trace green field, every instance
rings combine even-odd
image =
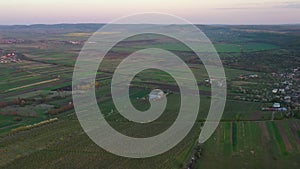
[[[286,169],[300,168],[300,131],[299,110],[293,109],[294,116],[288,117],[282,112],[262,111],[262,108],[271,107],[275,101],[281,101],[283,106],[289,106],[275,96],[285,97],[285,94],[275,95],[270,92],[275,88],[280,88],[283,81],[291,81],[295,90],[300,91],[299,84],[300,73],[294,73],[295,78],[286,80],[286,72],[291,72],[300,65],[300,40],[300,34],[294,33],[300,26],[198,26],[210,38],[222,61],[227,79],[227,97],[225,109],[219,126],[211,138],[203,144],[199,145],[197,143],[201,128],[207,117],[211,99],[210,93],[211,86],[206,68],[190,49],[165,37],[149,36],[134,36],[115,46],[112,50],[112,54],[105,58],[99,67],[96,79],[97,84],[95,92],[99,106],[109,124],[121,133],[134,137],[148,137],[157,135],[168,129],[176,120],[181,100],[179,90],[174,78],[165,72],[154,69],[149,69],[138,73],[130,85],[130,96],[131,102],[136,109],[143,111],[149,109],[148,94],[154,89],[161,89],[169,93],[167,107],[163,114],[156,120],[147,124],[134,123],[120,115],[111,99],[110,90],[111,79],[116,68],[128,53],[147,47],[169,50],[184,60],[195,75],[201,97],[199,115],[193,128],[186,138],[171,150],[161,155],[144,159],[132,159],[119,157],[108,152],[99,147],[85,134],[80,125],[73,108],[71,88],[74,65],[84,42],[102,25],[86,24],[80,25],[22,26],[9,30],[0,26],[0,38],[12,38],[25,40],[24,43],[7,44],[0,43],[1,54],[11,51],[16,52],[21,58],[22,62],[14,63],[0,64],[0,168],[73,168],[150,169],[156,168],[163,169],[184,169],[197,151],[197,147],[201,149],[200,157],[195,160],[191,169],[230,168],[253,169]],[[17,128],[35,124],[55,117],[59,120],[53,123],[17,132],[12,132]],[[186,79],[179,68],[176,73],[177,78]],[[119,32],[99,32],[108,36],[123,33]],[[202,45],[199,50],[206,53],[209,46]],[[75,46],[70,41],[81,42]],[[249,78],[255,74],[258,78]],[[59,112],[54,114],[48,113],[54,111]],[[135,66],[136,62],[129,65]]]
[[[218,129],[212,138],[208,142],[203,145],[203,153],[197,164],[197,167],[202,168],[255,168],[258,166],[263,169],[266,168],[298,168],[300,165],[298,158],[300,157],[300,152],[297,147],[293,147],[295,151],[291,152],[286,152],[286,149],[276,125],[274,122],[235,122],[232,129],[232,138],[228,137],[230,130],[230,124],[226,123],[221,123]],[[262,123],[266,123],[268,129],[266,132],[270,135],[267,137],[263,133]],[[292,137],[288,141],[292,141],[296,138]],[[300,124],[298,120],[293,122]],[[285,121],[285,123],[290,123],[290,121]],[[287,133],[291,134],[290,131]]]

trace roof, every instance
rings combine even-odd
[[[156,89],[152,91],[151,92],[149,95],[149,99],[152,100],[156,99],[160,99],[164,96],[164,92],[163,91],[159,89]]]
[[[274,103],[273,106],[275,108],[280,108],[281,107],[280,103]]]

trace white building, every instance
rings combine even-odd
[[[280,103],[274,103],[273,106],[273,108],[280,108],[281,107]]]
[[[152,91],[149,95],[149,100],[155,101],[162,100],[160,99],[164,98],[165,95],[163,91],[159,89],[156,89]]]

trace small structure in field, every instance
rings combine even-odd
[[[260,77],[256,74],[251,74],[253,75],[248,75],[250,76],[248,77],[254,79],[252,78],[256,78]]]
[[[273,108],[280,108],[281,107],[280,103],[274,103],[273,106]]]
[[[273,89],[272,92],[273,94],[277,94],[279,90],[277,89]]]
[[[149,100],[152,101],[158,101],[164,98],[165,96],[164,92],[162,90],[158,89],[154,89],[149,95]]]

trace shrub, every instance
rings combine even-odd
[[[73,104],[67,104],[69,105],[64,105],[57,109],[53,109],[48,111],[47,114],[52,115],[56,115],[62,113],[66,111],[71,110],[75,107],[74,106]]]
[[[20,121],[24,120],[20,117],[16,117],[15,119],[14,117],[14,121]]]
[[[11,130],[11,133],[16,133],[22,131],[30,130],[30,129],[42,126],[48,124],[58,121],[58,118],[54,118],[52,119],[51,119],[43,121],[40,122],[32,125],[22,126],[19,127]]]

